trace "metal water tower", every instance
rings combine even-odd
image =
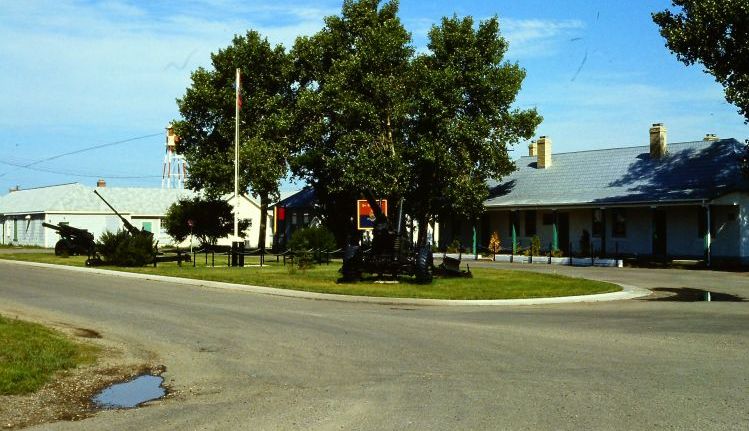
[[[163,164],[162,175],[162,188],[169,189],[183,189],[185,185],[185,181],[187,176],[187,165],[184,156],[176,154],[176,144],[178,137],[173,130],[173,126],[171,123],[166,126],[166,151]]]

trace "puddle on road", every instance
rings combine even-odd
[[[669,293],[672,295],[664,296],[660,296],[653,298],[643,298],[644,300],[651,301],[669,301],[692,302],[700,302],[706,300],[706,290],[691,288],[653,288],[651,291]],[[710,292],[710,301],[718,301],[741,302],[745,301],[744,299],[738,296],[722,293],[714,292]]]
[[[92,398],[93,402],[99,407],[109,409],[113,409],[134,408],[145,402],[161,398],[166,394],[166,390],[162,385],[163,381],[163,377],[147,374],[129,381],[112,385],[106,388]]]

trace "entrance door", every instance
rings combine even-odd
[[[569,256],[570,249],[569,222],[569,213],[557,213],[558,244],[559,248],[565,256]]]
[[[652,245],[653,255],[659,257],[666,257],[667,249],[666,220],[666,214],[665,210],[654,210],[653,215],[653,243]]]

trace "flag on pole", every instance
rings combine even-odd
[[[241,93],[240,92],[241,88],[240,71],[241,70],[237,69],[236,82],[235,86],[236,90],[236,103],[237,107],[241,109],[242,105]]]

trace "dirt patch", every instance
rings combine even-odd
[[[21,395],[0,396],[0,429],[17,429],[57,421],[72,421],[86,419],[102,409],[93,404],[92,397],[104,388],[114,383],[128,380],[145,373],[160,375],[166,370],[164,366],[157,363],[153,354],[131,348],[118,341],[103,338],[99,332],[94,330],[57,323],[53,324],[45,324],[78,339],[82,342],[97,346],[100,351],[94,364],[59,373],[56,378],[33,394]],[[171,392],[167,387],[167,395]]]

